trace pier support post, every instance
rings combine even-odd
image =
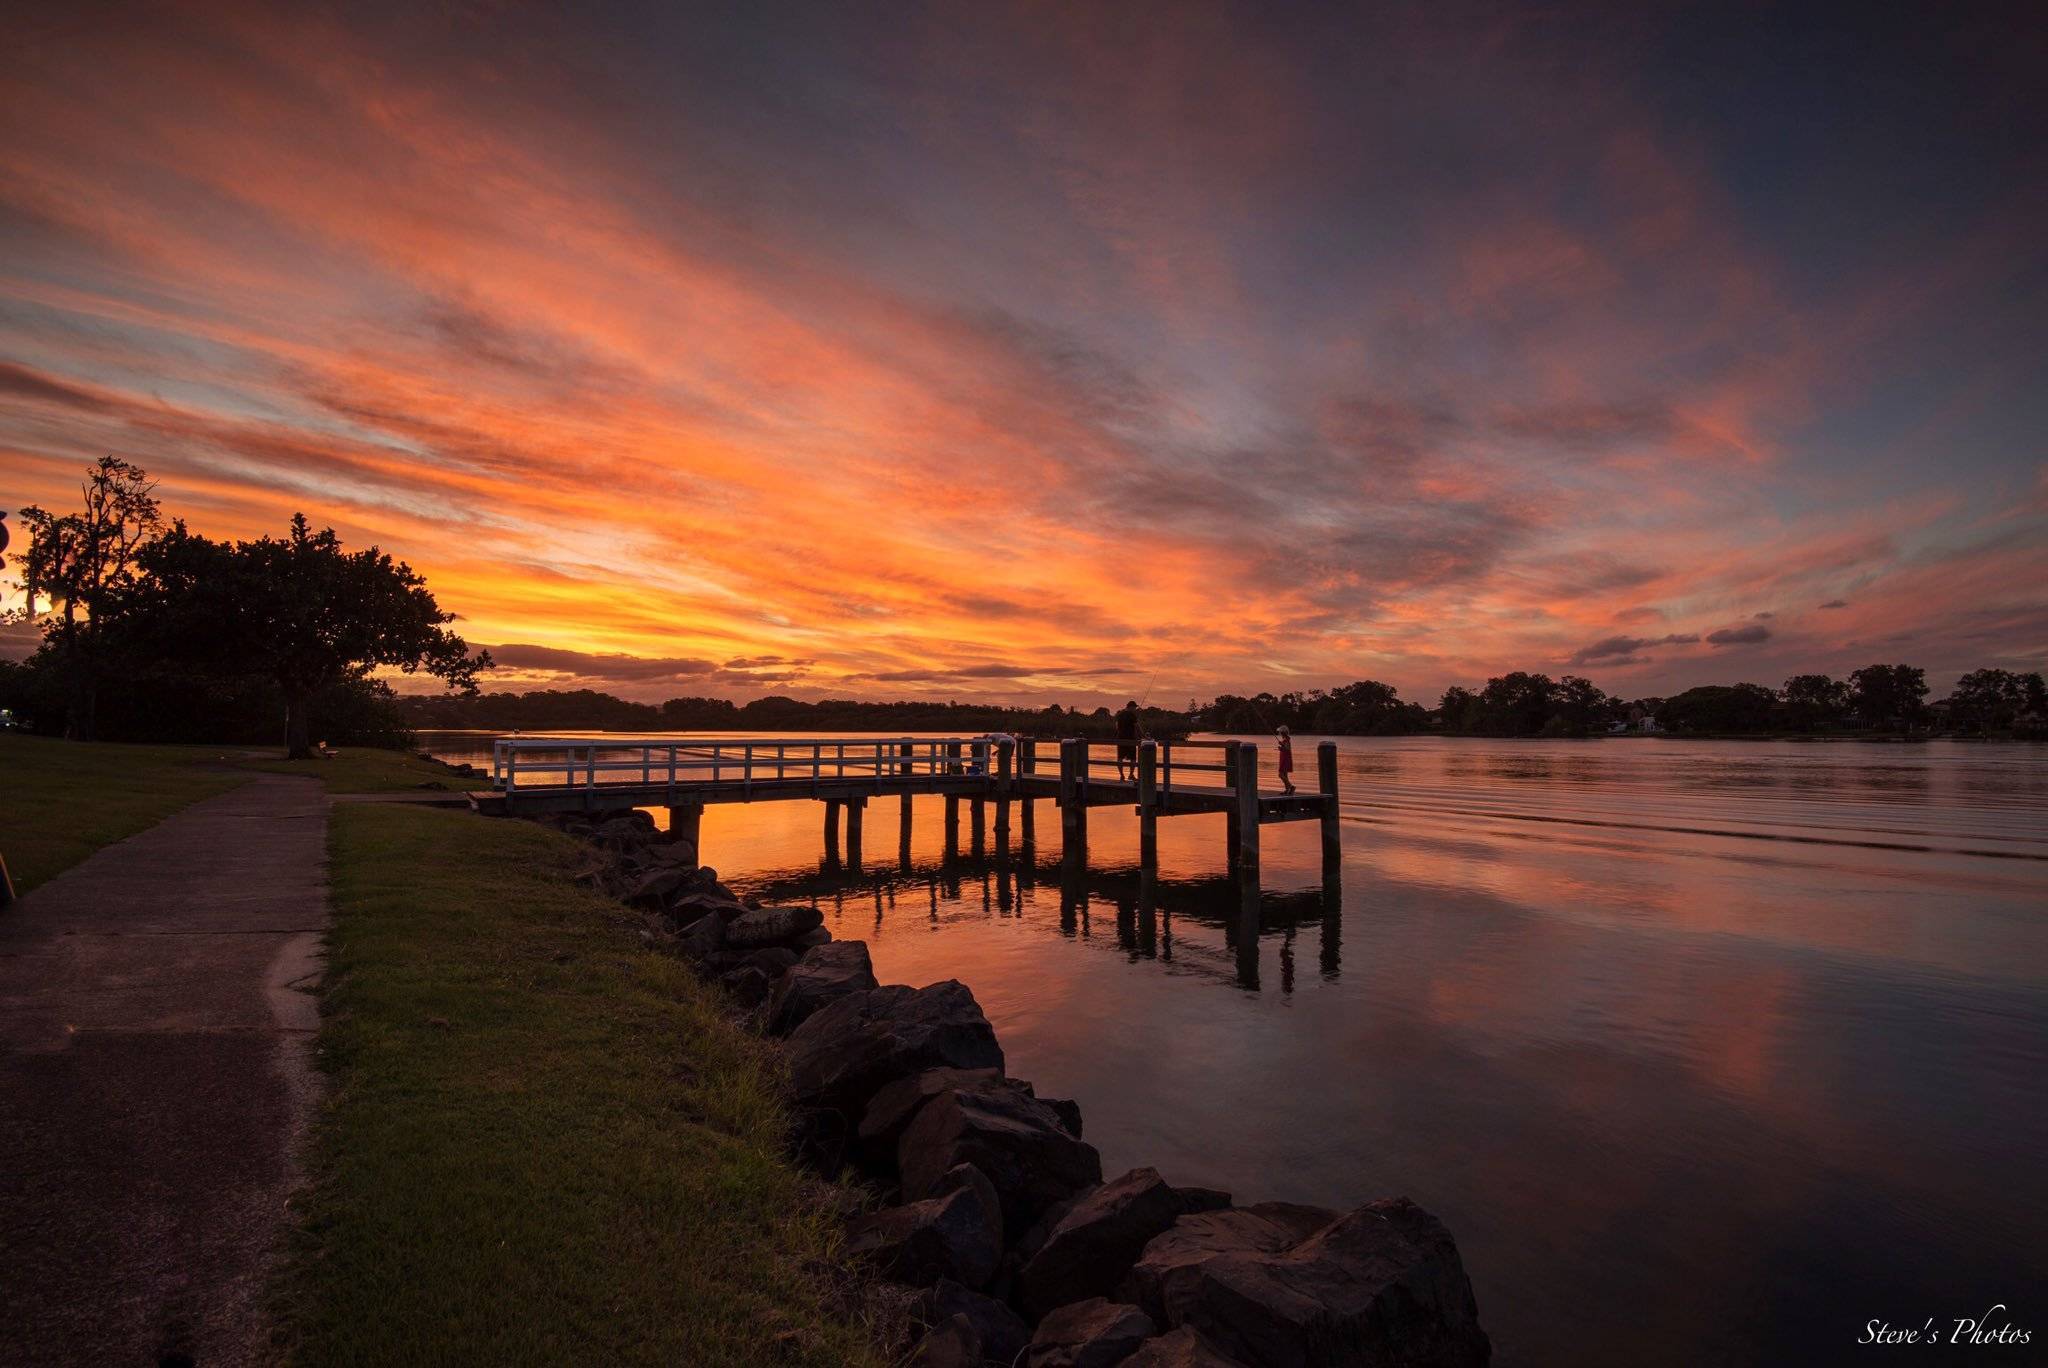
[[[1258,749],[1255,744],[1241,743],[1238,749],[1235,773],[1238,860],[1241,874],[1256,881],[1260,857],[1260,833]]]
[[[1342,859],[1337,768],[1337,749],[1334,742],[1319,742],[1317,749],[1319,790],[1323,796],[1324,807],[1321,819],[1322,852],[1325,866],[1340,863]]]
[[[1149,870],[1157,863],[1158,781],[1158,748],[1156,742],[1148,739],[1140,742],[1138,748],[1137,803],[1140,820],[1140,846],[1141,868]]]
[[[977,859],[985,854],[986,804],[984,799],[976,797],[970,800],[971,810],[970,814],[972,855]]]
[[[826,800],[823,834],[825,858],[827,865],[837,866],[840,861],[839,832],[840,812],[841,803],[836,800]]]
[[[907,870],[910,866],[913,822],[913,795],[906,791],[900,798],[899,835],[898,855],[900,865]]]
[[[1232,791],[1232,800],[1227,812],[1226,860],[1228,869],[1234,873],[1238,866],[1241,844],[1239,811],[1235,798],[1238,782],[1239,742],[1230,742],[1224,753],[1225,785]]]
[[[997,786],[995,799],[994,832],[998,846],[1005,844],[1010,832],[1010,817],[1011,797],[1014,787],[1013,773],[1015,742],[1006,740],[997,743],[995,761]]]
[[[1081,771],[1086,758],[1085,741],[1070,739],[1061,741],[1060,800],[1062,819],[1064,853],[1068,858],[1085,857],[1087,818]]]
[[[861,866],[864,810],[867,802],[864,798],[853,798],[846,801],[846,833],[847,861],[856,870]]]
[[[1021,825],[1021,842],[1025,848],[1035,847],[1035,800],[1028,796],[1019,798]]]
[[[691,804],[671,805],[668,809],[670,835],[673,842],[687,842],[693,851],[698,852],[698,862],[701,863],[701,820],[703,812],[703,804]]]
[[[959,808],[960,800],[957,796],[948,794],[944,799],[944,856],[950,860],[957,856],[959,844]]]

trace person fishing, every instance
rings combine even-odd
[[[1139,705],[1136,700],[1130,700],[1115,716],[1117,742],[1117,771],[1120,780],[1135,777],[1137,766],[1137,742],[1139,735]]]
[[[1291,794],[1296,791],[1291,777],[1293,770],[1293,757],[1290,728],[1283,724],[1276,728],[1278,755],[1278,772],[1285,793]]]

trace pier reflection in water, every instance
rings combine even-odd
[[[735,884],[771,903],[808,903],[825,912],[837,935],[877,938],[902,931],[917,917],[933,929],[969,916],[1036,919],[1047,933],[1173,967],[1179,938],[1181,969],[1214,977],[1233,977],[1238,986],[1256,992],[1262,987],[1262,948],[1271,944],[1278,991],[1293,992],[1300,942],[1312,937],[1315,972],[1334,979],[1341,969],[1342,909],[1341,865],[1325,864],[1320,881],[1307,887],[1264,888],[1259,871],[1164,874],[1153,864],[1082,859],[999,837],[979,855],[938,853],[920,860],[906,842],[893,862],[880,868],[825,858],[812,869],[734,878]],[[859,918],[871,909],[873,926],[863,927]],[[1056,898],[1056,918],[1043,915]]]

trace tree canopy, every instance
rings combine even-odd
[[[222,674],[257,675],[272,681],[284,697],[287,753],[295,757],[311,753],[307,701],[322,690],[385,669],[434,675],[455,689],[473,692],[479,672],[491,668],[488,653],[471,657],[466,642],[445,627],[455,616],[441,609],[420,575],[375,547],[348,553],[331,528],[314,532],[303,514],[295,514],[286,537],[227,543],[195,535],[180,522],[141,551],[138,589],[127,598],[124,616],[138,635],[148,637],[166,656]]]

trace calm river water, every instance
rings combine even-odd
[[[883,981],[965,980],[999,1030],[1013,1073],[1079,1102],[1108,1172],[1151,1163],[1174,1181],[1335,1207],[1405,1193],[1440,1215],[1456,1235],[1503,1365],[1808,1362],[1867,1357],[1866,1323],[1941,1327],[2004,1302],[2034,1347],[1976,1352],[2025,1360],[2048,1339],[2048,747],[1991,744],[1693,743],[1646,738],[1551,744],[1421,738],[1339,741],[1345,840],[1340,892],[1325,889],[1314,823],[1266,829],[1260,934],[1241,945],[1220,815],[1162,821],[1156,908],[1142,906],[1135,818],[1117,808],[1092,814],[1089,877],[1062,892],[1056,814],[1041,806],[1038,850],[943,864],[939,800],[919,800],[909,869],[896,860],[896,799],[869,809],[866,873],[822,871],[819,804],[712,807],[704,819],[705,856],[737,890],[820,905],[836,936],[867,939]],[[477,737],[429,736],[438,754],[478,759]],[[1313,782],[1313,739],[1296,741]]]

